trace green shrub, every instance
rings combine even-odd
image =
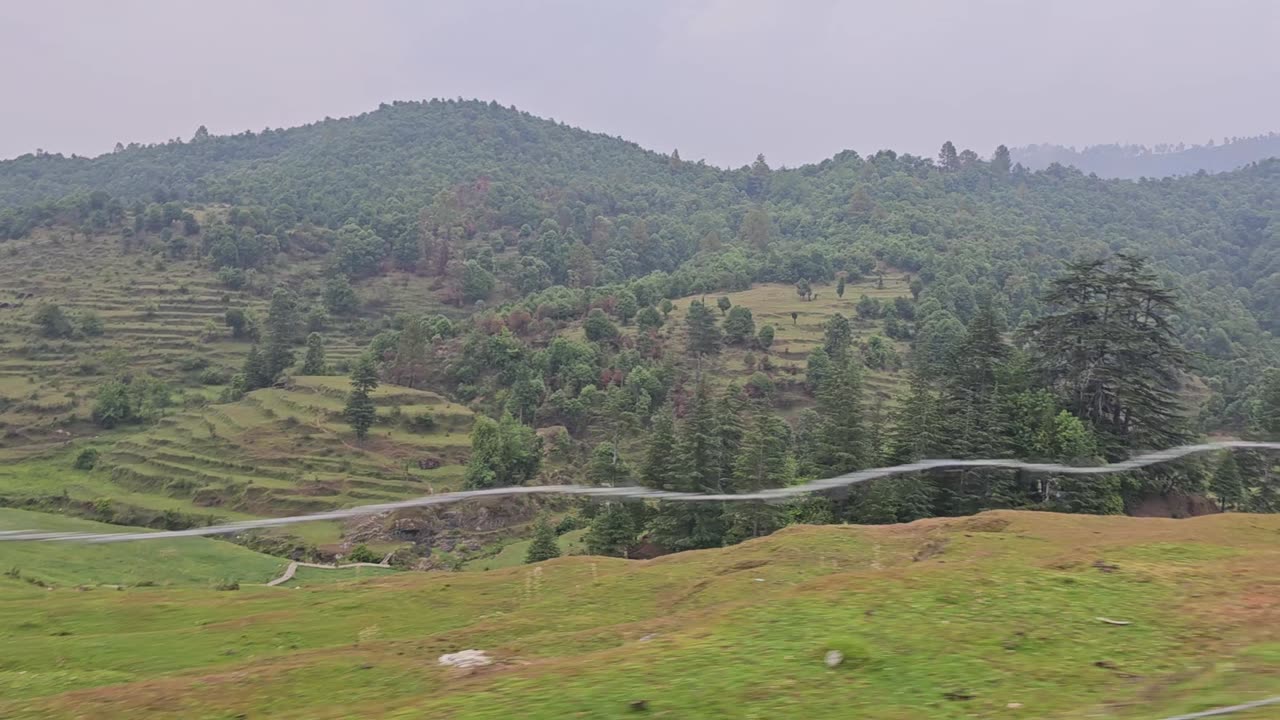
[[[84,448],[78,453],[74,462],[74,468],[80,470],[91,470],[95,467],[99,457],[99,452],[94,448]]]
[[[380,563],[383,558],[362,543],[354,547],[347,556],[346,561],[354,563],[360,562],[363,563]]]
[[[231,579],[233,580],[223,580],[217,583],[213,588],[217,591],[237,591],[241,588],[237,580]]]
[[[231,378],[231,373],[228,369],[216,367],[209,367],[202,371],[198,378],[200,383],[206,385],[223,385],[228,383]]]

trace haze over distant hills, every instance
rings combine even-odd
[[[1273,133],[1241,138],[1226,138],[1220,143],[1210,139],[1205,145],[1163,144],[1154,146],[1113,144],[1088,146],[1081,150],[1054,144],[1037,144],[1011,149],[1011,158],[1031,170],[1040,170],[1057,163],[1108,178],[1136,179],[1142,177],[1162,177],[1193,174],[1200,171],[1214,173],[1234,170],[1254,162],[1280,156],[1280,134]]]

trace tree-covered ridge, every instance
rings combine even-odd
[[[1216,173],[1238,169],[1251,163],[1280,156],[1280,134],[1274,133],[1249,137],[1224,138],[1220,144],[1211,138],[1205,145],[1165,144],[1153,146],[1112,144],[1088,146],[1080,150],[1053,144],[1037,144],[1011,149],[1012,160],[1032,170],[1045,169],[1055,163],[1076,168],[1084,172],[1110,178],[1136,179],[1142,177],[1157,178],[1201,172]]]

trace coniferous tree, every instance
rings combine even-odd
[[[370,394],[379,385],[376,366],[371,355],[364,353],[353,367],[350,376],[352,389],[349,393],[344,413],[357,438],[363,440],[376,420],[376,409]]]
[[[690,302],[686,317],[687,337],[687,346],[689,354],[700,355],[714,354],[719,352],[721,343],[721,329],[717,324],[714,316],[704,303],[695,300]]]
[[[720,429],[717,422],[714,403],[706,384],[700,381],[690,402],[685,419],[678,431],[675,455],[679,464],[676,470],[674,490],[686,492],[713,492],[721,490],[722,455]],[[659,545],[671,552],[720,546],[724,537],[724,512],[718,503],[700,502],[659,502],[649,525],[651,537]]]
[[[755,333],[755,324],[751,310],[740,305],[730,309],[724,321],[723,328],[726,341],[731,344],[742,344]]]
[[[285,289],[277,288],[272,296],[266,323],[267,333],[262,354],[262,359],[266,381],[263,386],[270,384],[295,361],[292,347],[301,326],[299,319],[295,296]]]
[[[819,394],[827,379],[832,373],[832,361],[825,349],[819,347],[810,352],[807,361],[805,380],[807,389],[815,395]]]
[[[634,514],[622,502],[606,502],[597,511],[584,538],[584,543],[588,552],[593,555],[625,557],[628,549],[635,543],[638,532]]]
[[[313,332],[308,335],[306,346],[306,352],[301,370],[302,375],[324,375],[327,369],[325,358],[323,339],[319,333]]]
[[[674,489],[677,483],[677,477],[679,470],[679,462],[674,453],[676,444],[674,411],[669,403],[655,413],[645,453],[645,457],[641,473],[641,482],[648,487],[664,489]]]
[[[535,524],[532,541],[527,550],[524,562],[529,564],[559,557],[561,553],[559,547],[556,533],[545,517],[539,517]]]
[[[262,388],[270,384],[263,358],[256,344],[250,347],[241,370],[241,376],[243,380],[243,391],[249,391]]]
[[[1265,372],[1259,401],[1258,424],[1260,430],[1266,437],[1280,439],[1280,368],[1271,368]]]
[[[1239,466],[1236,460],[1235,455],[1231,450],[1226,450],[1223,454],[1214,471],[1210,486],[1211,490],[1218,500],[1220,506],[1224,511],[1240,509],[1244,505],[1245,495],[1245,489]]]
[[[868,439],[863,414],[861,372],[855,359],[833,364],[829,377],[824,380],[818,392],[818,412],[822,419],[815,469],[823,476],[835,476],[865,467],[869,459]]]
[[[1110,459],[1124,456],[1128,448],[1172,446],[1188,438],[1178,393],[1181,377],[1188,369],[1188,355],[1176,338],[1170,319],[1179,309],[1172,292],[1161,286],[1143,259],[1118,254],[1112,259],[1071,264],[1067,275],[1055,281],[1044,301],[1056,309],[1031,327],[1043,374],[1064,398],[1067,408],[1097,433]]]
[[[848,320],[841,313],[835,313],[825,322],[823,349],[833,362],[841,363],[847,359],[852,345],[852,331]]]
[[[416,389],[424,382],[426,373],[426,358],[429,335],[426,318],[420,317],[410,317],[399,334],[394,358],[390,367],[390,379],[394,384]]]
[[[845,292],[846,287],[845,282],[845,277],[842,273],[838,278],[836,290],[837,296],[842,299]]]
[[[1005,145],[1001,144],[996,149],[993,155],[990,167],[993,172],[998,175],[1006,175],[1012,170],[1012,163],[1009,149]]]

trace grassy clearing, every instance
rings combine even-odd
[[[465,570],[476,571],[495,570],[521,566],[525,564],[525,557],[533,540],[529,539],[515,542],[506,545],[494,556],[474,559],[464,565]],[[586,547],[584,541],[587,529],[580,529],[565,533],[557,538],[562,556],[579,555],[586,555]]]
[[[769,373],[777,386],[776,403],[785,413],[794,414],[814,403],[802,390],[808,353],[821,344],[826,320],[838,311],[850,320],[855,342],[864,342],[874,335],[884,336],[882,320],[860,320],[856,314],[856,304],[863,294],[888,302],[897,297],[910,297],[909,284],[900,273],[884,277],[883,288],[873,279],[847,284],[843,300],[836,295],[834,284],[814,286],[817,300],[803,301],[791,285],[774,283],[757,285],[748,290],[726,294],[733,306],[742,306],[751,310],[757,330],[767,324],[775,326],[775,340],[767,352],[752,347],[726,346],[719,355],[708,359],[704,367],[715,384],[745,383],[754,372],[747,369],[747,355],[753,356],[758,367],[766,355],[773,368]],[[905,387],[905,375],[897,371],[866,371],[865,382],[869,402],[889,403]],[[684,317],[691,300],[704,300],[719,315],[714,306],[719,294],[691,296],[677,300],[665,327],[670,341],[679,353],[684,346]],[[907,344],[886,339],[888,343],[905,357]]]
[[[300,589],[248,588],[232,593],[178,588],[82,593],[0,583],[0,623],[7,651],[0,661],[0,717],[112,717],[457,718],[633,717],[630,702],[645,699],[653,716],[716,718],[832,717],[921,718],[1153,718],[1280,693],[1279,517],[1227,515],[1185,521],[999,512],[968,518],[879,527],[799,527],[735,547],[637,562],[570,556],[534,566],[475,573],[409,574]],[[437,655],[466,648],[483,648],[499,660],[494,667],[464,673],[438,667]],[[824,667],[821,656],[837,646],[850,658],[835,671]],[[1122,628],[1097,621],[1099,615],[1131,621]]]
[[[10,542],[0,542],[0,571],[19,571],[20,578],[4,577],[9,585],[21,581],[63,587],[86,585],[160,586],[185,585],[208,587],[220,582],[263,583],[278,575],[288,563],[284,560],[258,553],[225,541],[201,538],[142,542],[140,543],[90,544]],[[38,529],[52,531],[107,533],[123,531],[121,527],[50,514],[0,508],[0,530]]]

